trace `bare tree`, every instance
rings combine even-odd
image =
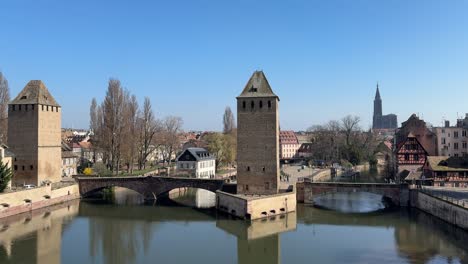
[[[91,102],[90,111],[90,129],[95,133],[98,129],[98,124],[99,126],[98,119],[98,109],[97,102],[95,98],[93,98]]]
[[[145,97],[143,107],[143,111],[139,119],[138,126],[139,134],[138,165],[140,170],[146,168],[146,161],[148,157],[154,149],[155,144],[154,139],[155,135],[159,129],[159,126],[153,112],[150,100],[148,97]]]
[[[125,94],[124,113],[124,128],[123,133],[124,139],[122,143],[122,150],[127,167],[127,173],[133,173],[134,164],[137,151],[138,137],[136,136],[137,130],[138,118],[139,112],[139,108],[137,100],[135,95],[130,96],[127,91]]]
[[[164,159],[169,161],[169,166],[171,166],[171,160],[173,156],[179,151],[180,147],[180,135],[182,131],[182,127],[183,123],[182,118],[173,116],[169,116],[164,119],[163,124],[163,130],[160,137],[163,157]]]
[[[342,121],[342,128],[344,132],[346,141],[346,145],[349,146],[351,145],[351,140],[353,135],[360,131],[359,122],[360,124],[360,117],[356,116],[347,115],[346,117],[342,118],[341,123]]]
[[[0,72],[0,142],[6,143],[7,142],[8,120],[8,104],[10,100],[9,85],[7,80],[4,76],[2,72]]]
[[[118,173],[120,164],[121,153],[122,133],[124,126],[124,115],[123,115],[125,104],[125,94],[123,89],[119,80],[115,79],[109,79],[108,88],[102,107],[103,115],[103,124],[102,139],[106,141],[105,146],[109,155],[110,162],[109,167],[111,171]]]
[[[229,106],[228,105],[225,109],[225,111],[223,117],[223,131],[225,134],[229,134],[230,133],[236,128],[234,116]]]

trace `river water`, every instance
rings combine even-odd
[[[138,196],[118,191],[112,200],[76,201],[0,220],[0,263],[104,263],[108,264],[131,263],[252,263],[260,264],[293,263],[468,263],[468,233],[446,224],[431,216],[415,210],[401,209],[384,209],[376,200],[364,202],[372,197],[355,193],[344,196],[331,197],[332,202],[322,204],[326,210],[298,204],[297,212],[282,216],[249,223],[218,214],[211,209],[199,209],[178,204],[206,207],[204,200],[210,199],[208,193],[189,191],[169,201],[156,204],[141,204]],[[331,210],[345,208],[345,213]],[[378,211],[368,212],[373,207]],[[365,210],[359,210],[360,203]],[[357,208],[359,213],[351,212]]]

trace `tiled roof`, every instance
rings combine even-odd
[[[433,171],[468,171],[468,158],[457,157],[439,156],[427,156],[427,161],[430,167]]]
[[[272,90],[263,72],[264,71],[255,71],[247,83],[245,87],[239,97],[278,97]]]
[[[280,135],[279,136],[280,140],[280,144],[299,144],[298,140],[294,132],[295,131],[280,131]]]
[[[53,106],[60,106],[55,100],[48,90],[44,83],[40,80],[32,80],[28,82],[28,83],[13,101],[10,102],[10,104],[39,104]]]

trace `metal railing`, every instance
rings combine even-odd
[[[458,206],[468,209],[468,200],[453,198],[455,197],[448,196],[443,194],[438,191],[436,191],[429,189],[422,187],[424,188],[418,188],[419,191],[423,193],[440,199]]]

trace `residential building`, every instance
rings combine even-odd
[[[263,72],[261,71],[255,71],[247,83],[241,94],[237,98],[237,117],[238,127],[237,148],[237,194],[249,194],[262,195],[277,194],[279,190],[280,173],[279,172],[279,117],[278,108],[279,98],[272,90]]]
[[[74,175],[78,174],[77,169],[79,161],[79,156],[73,152],[69,145],[64,142],[62,142],[62,155],[61,153],[62,161],[62,177],[70,177]]]
[[[177,172],[179,174],[188,174],[193,177],[200,178],[214,178],[216,166],[215,161],[215,157],[209,153],[206,149],[200,148],[188,148],[179,155],[176,160]]]
[[[48,182],[56,182],[61,180],[61,108],[50,93],[42,81],[38,80],[31,80],[24,88],[13,101],[9,102],[8,113],[8,145],[15,155],[14,173],[13,184],[30,184],[41,185]]]
[[[460,157],[436,156],[430,156],[425,164],[424,169],[424,177],[433,181],[434,186],[461,187],[468,188],[468,158],[464,157]]]
[[[428,156],[427,152],[419,141],[417,137],[411,133],[406,137],[404,141],[399,142],[396,147],[396,162],[398,177],[396,178],[401,181],[405,180],[407,182],[420,181],[423,174],[422,172],[422,168],[427,160]]]
[[[298,149],[299,149],[301,145],[298,140],[294,132],[295,131],[280,131],[279,140],[280,138],[280,159],[283,160],[289,160],[294,159],[298,157]]]
[[[382,130],[383,132],[386,130],[394,130],[398,128],[397,116],[394,114],[383,115],[382,112],[382,100],[380,95],[378,83],[377,85],[376,93],[374,101],[373,126],[373,130],[376,131]]]
[[[0,159],[1,159],[3,164],[7,164],[7,167],[11,169],[13,166],[13,162],[14,154],[10,151],[9,150],[8,146],[4,144],[0,144]],[[11,188],[11,181],[10,181],[7,187],[8,189]]]
[[[436,127],[433,129],[436,135],[437,141],[437,154],[441,156],[456,157],[460,157],[468,155],[468,148],[467,144],[468,140],[468,112],[464,119],[457,120],[456,126],[450,126],[450,121],[445,121],[445,127]]]
[[[406,141],[406,139],[410,133],[415,137],[422,146],[429,156],[433,156],[437,154],[436,147],[436,135],[429,129],[424,121],[420,119],[414,114],[409,117],[407,121],[403,122],[401,127],[397,131],[394,138],[395,142],[395,146],[401,145],[401,142]]]
[[[307,159],[311,158],[313,153],[312,150],[312,143],[302,143],[297,152],[297,154],[298,158],[303,159]]]

